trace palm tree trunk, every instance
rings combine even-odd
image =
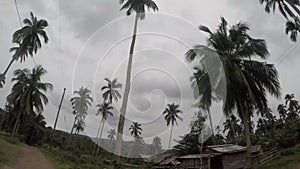
[[[15,124],[12,132],[12,136],[14,136],[17,130],[17,128],[19,120],[21,113],[21,111],[20,111],[17,116]]]
[[[3,75],[5,76],[11,66],[14,61],[13,57],[9,64],[5,71],[4,71]]]
[[[100,150],[101,140],[102,135],[105,122],[105,120],[102,120],[102,126],[100,134],[99,139],[98,141],[99,145],[97,148],[96,156],[98,154]]]
[[[211,113],[209,110],[207,110],[209,118],[211,131],[212,133],[212,142],[214,145],[214,139],[215,141],[214,136],[214,131],[212,122]]]
[[[98,143],[98,138],[99,140],[98,136],[99,138],[100,128],[101,130],[102,119],[99,124],[99,126],[96,137],[96,142]],[[93,155],[95,155],[97,151],[96,150],[98,145],[99,144],[95,144],[93,151]]]
[[[172,136],[174,124],[173,126],[172,124],[171,129],[169,140],[168,149],[170,149]]]
[[[71,130],[70,134],[72,135],[76,121],[76,117],[75,116],[74,120]]]
[[[249,167],[250,165],[250,148],[251,144],[250,135],[250,130],[249,126],[248,113],[246,111],[242,111],[245,113],[242,113],[242,117],[244,125],[245,131],[246,143],[247,149],[247,153],[246,151],[247,155],[246,166]]]
[[[130,48],[128,63],[126,78],[125,88],[123,97],[122,104],[120,111],[120,114],[118,126],[118,130],[116,143],[115,154],[120,156],[121,155],[123,130],[124,128],[125,118],[128,100],[130,89],[131,77],[131,73],[133,58],[135,43],[136,39],[137,27],[138,23],[139,15],[137,12],[136,14],[133,33],[132,40]]]

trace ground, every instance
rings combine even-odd
[[[54,167],[49,161],[41,152],[38,148],[32,147],[22,144],[19,149],[13,161],[10,161],[6,167],[3,168],[5,169],[55,169]]]

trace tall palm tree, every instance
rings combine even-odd
[[[164,110],[163,114],[165,115],[164,117],[167,123],[167,125],[168,127],[171,123],[171,129],[169,141],[168,148],[170,148],[172,135],[173,131],[173,128],[175,124],[178,125],[177,119],[182,120],[180,121],[184,120],[178,115],[182,113],[183,112],[179,109],[179,105],[178,105],[174,103],[170,104],[168,104],[166,109]]]
[[[102,119],[100,122],[100,123],[97,135],[98,143],[99,144],[101,139],[105,123],[105,122],[109,116],[113,116],[113,113],[110,111],[114,108],[109,104],[111,103],[104,103],[100,104],[97,104],[96,107],[98,108],[96,116],[101,115]],[[98,137],[99,132],[101,124],[102,124],[101,130],[99,138]],[[99,147],[98,145],[96,153],[98,153],[99,149]]]
[[[254,108],[255,109],[265,110],[267,107],[267,97],[266,99],[267,91],[271,96],[280,97],[280,84],[278,78],[278,73],[273,64],[270,64],[252,59],[255,57],[264,60],[269,54],[265,41],[261,39],[253,39],[247,32],[250,28],[245,24],[239,23],[229,28],[227,21],[223,18],[221,18],[221,22],[216,32],[212,32],[207,26],[200,26],[199,29],[209,34],[208,43],[208,47],[198,45],[186,53],[187,60],[192,61],[198,56],[196,50],[204,51],[206,49],[213,51],[217,54],[221,61],[225,73],[226,87],[226,97],[224,103],[224,112],[227,116],[233,113],[232,112],[235,108],[244,125],[247,145],[248,149],[251,145],[250,138],[249,120]],[[204,56],[202,63],[209,58],[209,56]],[[206,88],[209,92],[213,92],[213,89]],[[225,85],[221,83],[217,85]]]
[[[211,97],[212,99],[211,86],[209,78],[208,73],[206,72],[202,69],[198,67],[193,68],[196,70],[196,71],[190,79],[192,83],[191,86],[193,89],[194,98],[198,100],[198,102],[194,105],[197,107],[206,111],[207,111],[209,119],[211,131],[212,131],[212,135],[214,135],[214,131],[213,127],[211,114],[209,108],[211,106],[212,102]],[[204,98],[203,99],[199,99],[200,96]]]
[[[38,66],[31,71],[28,69],[22,69],[24,70],[19,69],[14,72],[14,77],[11,81],[16,83],[13,86],[10,94],[8,95],[7,100],[10,105],[14,105],[19,111],[18,115],[17,115],[13,131],[13,136],[18,129],[18,123],[20,123],[20,119],[21,115],[30,114],[35,114],[43,112],[44,105],[48,103],[48,100],[45,93],[53,88],[52,84],[46,82],[42,82],[41,77],[47,73],[47,72],[42,66]]]
[[[46,27],[48,27],[48,23],[46,20],[35,17],[31,11],[30,14],[31,18],[30,19],[26,18],[23,20],[24,26],[13,34],[13,43],[17,43],[19,45],[10,49],[10,52],[14,52],[12,59],[3,74],[0,74],[0,87],[2,87],[5,82],[5,76],[14,61],[16,61],[20,59],[21,62],[25,61],[29,53],[32,57],[36,52],[37,54],[37,50],[42,47],[42,43],[40,38],[43,38],[44,43],[48,43],[49,39],[45,30]]]
[[[101,90],[104,91],[103,95],[102,95],[105,101],[109,101],[107,102],[112,103],[113,99],[116,101],[118,101],[119,98],[121,98],[121,94],[119,93],[118,89],[121,89],[122,85],[121,83],[118,83],[117,79],[113,79],[112,82],[110,79],[106,78],[105,77],[105,81],[107,81],[107,85],[102,87]]]
[[[141,124],[137,122],[133,122],[129,129],[130,130],[130,134],[135,138],[139,138],[141,134],[142,131]]]
[[[108,138],[110,141],[110,149],[112,152],[113,147],[113,143],[117,134],[116,130],[115,129],[111,129],[107,132],[108,134]]]
[[[81,87],[78,91],[74,91],[74,95],[75,95],[70,101],[72,105],[73,111],[73,113],[75,116],[71,131],[71,135],[73,132],[74,126],[77,121],[81,119],[85,119],[86,115],[87,117],[87,112],[89,107],[93,101],[92,97],[90,95],[91,91],[87,88]]]
[[[99,116],[97,115],[101,115],[102,119],[101,121],[102,125],[100,134],[99,139],[101,139],[103,130],[105,123],[105,122],[109,116],[113,116],[113,113],[110,111],[114,108],[111,106],[110,107],[110,103],[103,103],[101,104],[97,104],[96,107],[98,108],[97,113],[96,115]]]
[[[122,154],[121,153],[121,149],[123,133],[126,112],[129,95],[130,89],[131,77],[131,73],[133,58],[134,51],[137,32],[138,21],[141,20],[145,19],[145,8],[146,6],[149,10],[151,9],[156,12],[159,9],[153,0],[130,0],[124,1],[126,0],[120,0],[120,4],[122,4],[121,10],[126,10],[127,15],[131,15],[132,12],[135,12],[135,19],[132,39],[130,47],[128,63],[126,75],[125,89],[124,92],[123,99],[120,111],[120,114],[118,128],[118,132],[116,146],[115,153],[118,155]]]
[[[274,13],[277,5],[277,7],[283,16],[287,19],[286,26],[286,33],[287,35],[290,31],[291,33],[290,38],[292,41],[296,41],[297,39],[297,35],[300,30],[299,24],[300,24],[299,20],[300,12],[300,2],[297,0],[260,0],[261,5],[262,4],[265,4],[265,10],[268,14],[272,9]],[[294,22],[290,21],[293,20],[294,20]]]

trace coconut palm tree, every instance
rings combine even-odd
[[[298,32],[300,31],[300,21],[298,17],[294,19],[294,21],[289,20],[289,21],[286,22],[286,34],[290,34],[290,39],[295,42],[296,41],[297,41]]]
[[[98,130],[97,136],[98,140],[98,144],[100,144],[100,142],[102,135],[105,123],[105,122],[109,116],[113,116],[113,113],[110,111],[114,108],[109,104],[111,103],[104,103],[100,104],[97,104],[96,107],[98,108],[96,116],[101,115],[102,119],[100,122],[99,128],[100,130],[101,123],[102,125],[101,130],[99,138],[98,139],[99,130]],[[96,153],[98,153],[99,149],[99,147],[98,145]]]
[[[238,118],[237,119],[235,115],[231,114],[226,120],[223,124],[224,126],[223,134],[224,133],[227,131],[228,131],[226,138],[226,141],[227,139],[230,143],[234,143],[237,144],[237,140],[238,136],[242,133],[242,128],[239,123],[239,119]]]
[[[265,41],[261,39],[254,39],[246,32],[250,29],[245,23],[239,23],[229,28],[227,21],[223,18],[221,18],[221,22],[216,32],[212,32],[207,26],[200,26],[199,29],[209,34],[208,43],[208,47],[198,45],[186,53],[187,60],[192,61],[197,57],[201,57],[196,54],[197,50],[203,51],[208,49],[215,52],[221,61],[225,73],[226,87],[226,98],[222,98],[224,100],[224,112],[228,117],[235,108],[244,125],[247,145],[248,149],[251,144],[250,139],[249,120],[254,108],[255,109],[265,110],[267,106],[267,97],[266,99],[267,91],[271,96],[280,97],[280,84],[278,78],[278,73],[273,64],[269,64],[265,62],[258,61],[253,59],[254,57],[264,60],[269,54]],[[204,61],[210,57],[208,56],[204,56],[201,63],[206,62]],[[211,90],[213,89],[205,88],[211,92],[215,92],[218,96],[218,92]],[[225,84],[217,84],[221,86]],[[204,97],[203,99],[208,99]]]
[[[10,62],[3,74],[0,74],[0,87],[2,87],[5,82],[5,76],[14,61],[16,61],[20,59],[20,62],[23,62],[28,56],[28,54],[32,56],[33,56],[33,54],[37,53],[38,49],[42,47],[42,43],[40,38],[43,38],[44,43],[48,43],[49,39],[45,30],[46,27],[48,27],[48,23],[46,20],[35,17],[31,11],[30,14],[31,18],[29,19],[27,18],[23,20],[24,26],[13,34],[13,43],[15,43],[19,45],[10,49],[10,52],[14,52],[14,53]]]
[[[131,79],[131,73],[133,58],[134,51],[137,32],[138,21],[141,20],[145,19],[145,8],[151,9],[156,12],[159,9],[153,0],[130,0],[124,1],[126,0],[120,0],[120,4],[122,4],[121,10],[126,10],[126,14],[130,16],[132,12],[135,12],[135,19],[132,39],[130,47],[129,56],[126,75],[125,89],[124,92],[123,99],[120,111],[120,114],[118,128],[118,132],[115,153],[119,155],[121,154],[121,149],[123,132],[125,120],[127,105],[129,96]]]
[[[105,101],[109,103],[112,103],[113,99],[116,101],[118,101],[119,98],[121,98],[121,94],[119,93],[118,89],[121,89],[122,85],[121,83],[118,83],[117,79],[113,79],[112,82],[110,79],[106,78],[105,77],[105,81],[107,81],[107,85],[102,87],[101,90],[104,91],[103,95],[102,95]]]
[[[70,101],[72,105],[73,111],[73,113],[75,116],[71,131],[71,135],[75,126],[74,126],[78,120],[83,119],[87,116],[87,112],[89,107],[93,101],[92,97],[90,95],[91,91],[87,88],[81,87],[78,91],[74,91],[74,95],[75,95]]]
[[[194,105],[197,107],[206,111],[207,111],[209,119],[211,131],[212,131],[212,135],[214,135],[214,131],[212,121],[211,114],[209,109],[212,103],[212,100],[209,98],[212,98],[211,87],[210,81],[209,78],[208,73],[206,72],[202,69],[198,67],[196,67],[193,69],[197,71],[195,72],[194,72],[190,79],[192,83],[191,86],[193,89],[194,98],[198,100],[198,102]],[[203,99],[199,99],[200,96],[204,98]]]
[[[139,138],[141,134],[142,131],[141,124],[137,122],[133,122],[129,129],[130,130],[130,134],[135,138]]]
[[[277,7],[283,16],[287,19],[286,26],[286,34],[291,33],[290,38],[292,41],[296,41],[297,39],[297,35],[300,30],[299,24],[300,25],[299,19],[300,13],[300,2],[297,0],[260,0],[261,5],[262,4],[265,4],[265,11],[268,13],[270,13],[271,9],[274,13],[277,5]]]
[[[102,119],[101,121],[102,125],[100,134],[99,139],[101,139],[102,134],[105,123],[105,122],[109,116],[113,116],[113,113],[110,111],[114,108],[108,103],[104,103],[100,104],[97,104],[96,107],[98,108],[97,112],[96,116],[97,114],[97,116],[101,114]]]
[[[74,126],[76,135],[77,134],[79,134],[79,132],[84,131],[85,127],[86,127],[84,119],[80,118],[81,119],[78,119],[76,124]]]
[[[180,121],[184,120],[178,115],[182,113],[183,112],[179,109],[179,105],[178,105],[174,103],[170,104],[168,104],[166,109],[164,110],[163,114],[165,115],[164,117],[167,123],[167,125],[168,127],[171,123],[171,129],[169,141],[168,148],[170,148],[172,135],[173,131],[173,128],[175,124],[178,125],[177,119],[182,120]]]
[[[111,129],[107,132],[108,134],[108,138],[110,141],[110,149],[112,152],[113,147],[113,143],[117,134],[116,130],[115,129]]]
[[[153,155],[157,155],[158,154],[162,151],[161,138],[157,136],[158,137],[154,137],[153,141],[152,146]]]
[[[48,100],[45,93],[53,88],[52,84],[46,82],[42,82],[41,77],[47,73],[47,72],[42,66],[38,66],[31,71],[28,69],[22,69],[24,70],[19,69],[14,72],[14,77],[11,82],[15,82],[10,93],[7,98],[8,103],[13,106],[19,110],[15,123],[13,131],[13,136],[18,129],[18,123],[20,123],[20,119],[21,115],[30,114],[35,114],[43,112],[44,105],[48,103]]]
[[[108,134],[108,139],[112,141],[116,139],[115,138],[116,134],[117,134],[115,129],[111,129],[107,132]]]

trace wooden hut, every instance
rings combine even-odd
[[[211,164],[211,168],[214,169],[240,169],[244,168],[246,164],[247,152],[247,148],[243,146],[228,144],[226,145],[218,145],[208,146],[205,151],[207,153],[219,153],[220,155],[213,157],[210,162]]]

